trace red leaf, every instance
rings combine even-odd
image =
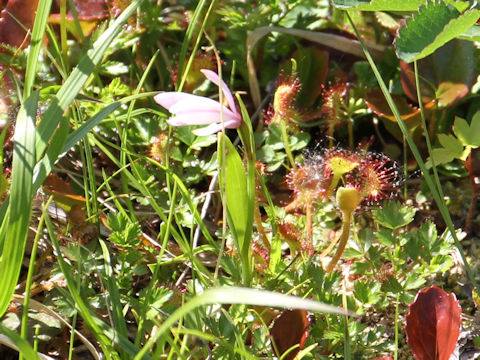
[[[406,323],[407,341],[411,348],[414,356],[416,360],[448,360],[455,348],[460,332],[462,310],[458,301],[453,293],[448,294],[443,290],[435,286],[433,286],[426,290],[418,293],[414,303],[410,305],[410,311],[406,318]]]
[[[31,29],[33,26],[38,0],[8,0],[5,9],[2,10],[0,14],[0,43],[8,44],[8,45],[16,47],[24,46],[28,45],[28,41],[24,42],[26,35],[26,29]]]
[[[309,319],[307,315],[307,311],[299,309],[292,310],[284,310],[281,315],[275,319],[272,329],[270,330],[270,334],[276,346],[276,348],[272,346],[275,352],[278,350],[277,356],[279,356],[289,349],[293,346],[299,344],[299,346],[288,354],[284,359],[287,360],[292,360],[303,346],[309,334],[308,331],[310,324]]]

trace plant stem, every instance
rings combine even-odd
[[[281,124],[282,138],[284,143],[285,151],[286,153],[292,168],[296,170],[296,163],[295,163],[293,155],[291,151],[288,139],[287,128],[286,122],[282,120]]]
[[[342,232],[340,236],[340,241],[338,246],[337,251],[328,266],[326,270],[327,274],[328,273],[332,272],[335,266],[341,257],[348,241],[350,232],[351,218],[351,213],[343,212],[343,219]]]
[[[45,219],[45,214],[52,199],[52,197],[50,197],[43,209],[42,216],[40,219],[34,241],[30,257],[25,289],[25,296],[24,300],[22,317],[21,326],[21,337],[27,341],[28,323],[28,313],[30,298],[31,287],[35,268],[36,257],[37,257],[38,242],[42,232]],[[20,354],[19,359],[20,360],[24,359]]]

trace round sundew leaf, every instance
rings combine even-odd
[[[416,360],[448,360],[453,352],[460,334],[461,320],[461,316],[462,310],[457,299],[453,293],[449,294],[434,285],[428,289],[418,293],[414,303],[410,305],[410,309],[409,313],[406,317],[406,324],[407,342],[410,346]]]

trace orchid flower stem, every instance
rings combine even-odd
[[[281,125],[282,136],[286,153],[292,168],[296,170],[296,163],[295,163],[293,155],[291,151],[288,139],[287,128],[286,122],[282,120]]]
[[[254,220],[261,239],[262,239],[263,244],[267,249],[270,253],[270,248],[271,248],[269,239],[267,238],[265,230],[262,222],[261,215],[257,201],[255,201],[254,212]]]
[[[328,273],[332,272],[336,264],[337,264],[341,257],[348,241],[350,232],[351,218],[351,212],[343,211],[343,219],[342,232],[339,239],[340,240],[338,248],[336,253],[332,259],[326,270],[327,274]]]
[[[398,348],[399,340],[399,294],[397,294],[395,308],[395,319],[394,330],[395,334],[394,353],[394,360],[398,360],[398,352],[399,346]]]

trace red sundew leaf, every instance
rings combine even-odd
[[[416,360],[448,360],[455,348],[460,332],[462,310],[458,301],[453,293],[449,294],[434,285],[428,289],[418,293],[414,303],[410,305],[410,311],[406,318],[406,325],[407,341]]]
[[[375,114],[391,121],[396,122],[396,120],[387,102],[380,89],[372,89],[365,94],[365,102],[368,108]],[[402,97],[397,95],[391,94],[392,97],[398,109],[402,119],[410,130],[418,126],[421,122],[420,110],[408,104],[406,100]]]
[[[295,345],[299,344],[299,347],[293,350],[283,359],[286,360],[292,360],[303,346],[305,343],[309,335],[308,331],[310,324],[309,318],[306,310],[296,309],[283,311],[281,315],[274,320],[274,324],[270,332],[272,339],[275,344],[276,348],[272,345],[275,352],[278,350],[277,356],[279,356]]]
[[[8,114],[10,106],[12,102],[11,99],[11,92],[14,90],[12,81],[9,74],[6,70],[6,66],[1,64],[0,65],[0,116],[5,116]],[[1,121],[0,124],[1,127]]]
[[[43,186],[43,190],[47,193],[53,195],[53,197],[58,206],[67,211],[70,211],[72,207],[76,206],[81,207],[85,206],[86,199],[82,196],[76,195],[71,185],[71,184],[56,176],[51,174],[46,179]]]
[[[87,36],[94,30],[97,25],[98,21],[108,18],[109,14],[105,0],[74,0],[74,5],[83,34]],[[66,15],[66,25],[68,30],[78,39],[80,39],[75,23],[75,20],[70,10]],[[61,15],[56,11],[60,12],[58,8],[49,16],[49,24],[61,24]]]
[[[106,18],[108,16],[106,3],[105,0],[74,0],[75,9],[76,9],[79,19],[84,20],[92,20],[96,19],[98,20]]]
[[[25,29],[32,29],[38,2],[38,0],[8,0],[5,8],[0,12],[0,42],[14,47],[27,46],[30,40],[25,40],[27,33]]]

